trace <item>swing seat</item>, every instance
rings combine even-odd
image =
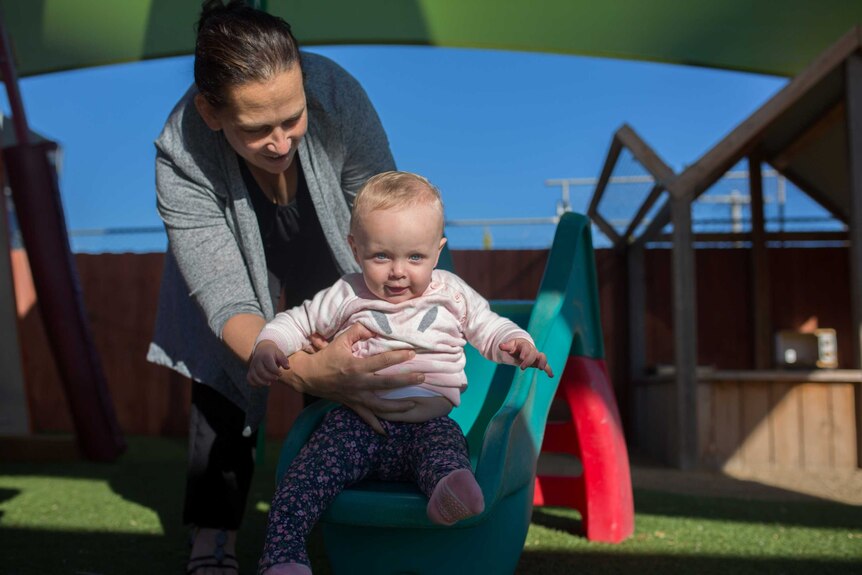
[[[485,499],[485,512],[448,528],[434,524],[426,516],[427,499],[414,485],[407,483],[364,481],[340,493],[321,519],[325,547],[334,573],[357,575],[405,574],[514,573],[526,538],[533,502],[537,458],[541,449],[548,412],[569,356],[603,357],[596,278],[589,219],[580,214],[566,213],[561,217],[536,301],[492,301],[492,309],[525,327],[547,357],[555,378],[535,369],[524,370],[492,363],[468,345],[466,369],[469,387],[451,416],[461,427],[467,439],[473,468]],[[321,420],[336,404],[320,401],[303,410],[282,447],[277,473],[278,481]],[[440,266],[451,268],[451,257],[445,253]]]

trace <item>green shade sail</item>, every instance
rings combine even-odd
[[[532,2],[508,0],[258,0],[257,4],[291,22],[303,44],[409,44],[548,52],[667,62],[791,76],[803,69],[813,58],[853,26],[862,23],[862,0],[611,0],[541,0]],[[201,6],[199,0],[0,0],[0,6],[13,46],[19,74],[25,76],[61,70],[185,54],[193,50],[194,26]]]

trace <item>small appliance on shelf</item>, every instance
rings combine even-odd
[[[821,328],[808,333],[804,333],[792,330],[782,330],[777,332],[775,336],[775,359],[777,367],[786,368],[808,369],[815,368],[838,368],[836,330],[829,328]]]

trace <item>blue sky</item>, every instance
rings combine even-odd
[[[662,64],[545,54],[416,47],[313,47],[338,62],[362,82],[381,115],[399,168],[423,173],[441,188],[449,219],[505,218],[554,215],[560,188],[545,186],[547,178],[598,177],[613,132],[624,123],[630,124],[677,172],[702,154],[788,82],[785,78]],[[191,58],[184,57],[68,72],[22,79],[22,91],[31,128],[59,142],[64,148],[61,186],[69,230],[148,227],[161,225],[154,205],[153,142],[171,108],[192,80]],[[123,235],[100,237],[73,236],[75,251],[163,251],[163,234]],[[550,242],[551,230],[546,227],[493,228],[494,247],[540,247]],[[450,240],[454,248],[481,246],[482,229],[449,228]],[[574,191],[573,207],[583,210],[593,190],[585,186]]]

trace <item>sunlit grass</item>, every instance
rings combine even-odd
[[[103,480],[29,476],[0,476],[0,490],[17,491],[16,495],[0,505],[0,528],[16,527],[38,530],[82,531],[99,532],[163,534],[162,525],[155,511],[133,501],[126,500],[111,489],[107,481]]]

